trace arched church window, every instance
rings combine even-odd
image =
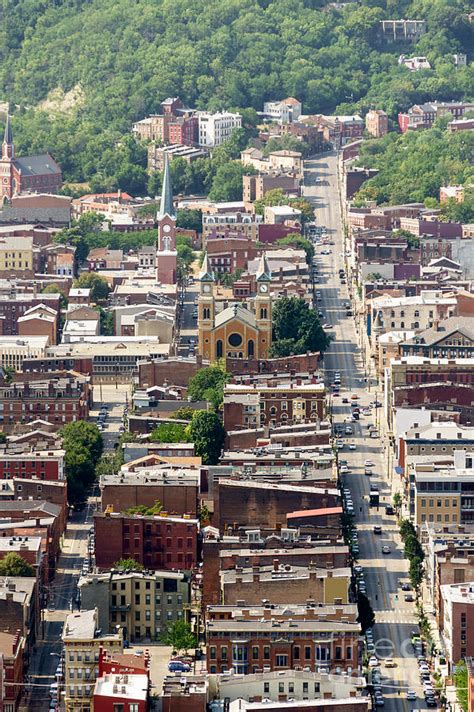
[[[248,343],[248,347],[247,349],[249,358],[254,356],[254,342],[253,340],[249,340]]]
[[[222,340],[217,340],[216,345],[216,357],[218,358],[222,358],[223,354],[223,344]]]

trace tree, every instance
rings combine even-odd
[[[173,650],[179,653],[181,651],[186,653],[189,650],[196,647],[198,643],[196,635],[192,631],[190,624],[182,620],[178,620],[168,626],[162,638],[162,642],[166,645],[171,646]]]
[[[219,202],[228,201],[236,201],[242,199],[242,179],[243,175],[250,175],[256,173],[252,167],[244,166],[238,161],[231,161],[218,167],[212,182],[212,186],[208,196],[211,201]]]
[[[191,420],[195,411],[195,409],[190,406],[182,406],[177,410],[169,416],[180,420]]]
[[[220,419],[216,413],[208,411],[196,411],[194,414],[190,424],[186,428],[188,439],[194,443],[196,455],[202,458],[203,464],[214,465],[218,463],[224,443],[225,437],[225,431]]]
[[[394,506],[396,510],[400,510],[400,509],[402,505],[402,496],[400,492],[396,492],[393,496],[393,506]]]
[[[124,571],[143,571],[145,566],[131,557],[126,558],[122,558],[117,561],[113,564],[112,568],[117,569]]]
[[[0,431],[0,444],[4,444],[6,443],[8,439],[6,434],[2,431]]]
[[[410,581],[414,589],[418,590],[422,582],[424,573],[422,561],[419,557],[415,557],[410,560],[409,571],[409,575]]]
[[[223,401],[225,383],[230,380],[230,375],[225,371],[224,367],[218,364],[200,369],[190,380],[188,384],[188,395],[192,401],[198,401],[205,400],[209,402],[217,409],[222,405]]]
[[[400,534],[403,542],[410,536],[416,536],[416,531],[414,526],[410,520],[406,519],[402,519],[399,523]]]
[[[468,675],[465,660],[458,662],[455,666],[455,671],[453,677],[456,690],[456,694],[457,700],[461,707],[463,712],[467,712],[468,708]]]
[[[277,241],[277,245],[286,246],[288,245],[293,247],[296,249],[304,249],[306,256],[306,263],[311,266],[315,252],[314,246],[311,241],[308,240],[298,233],[290,233],[285,238],[281,238]]]
[[[318,351],[323,352],[329,347],[330,339],[323,329],[315,311],[311,309],[304,299],[293,297],[282,297],[275,304],[273,310],[273,340],[271,350],[272,357],[287,356],[292,353],[299,354],[308,351]]]
[[[68,500],[74,504],[84,500],[88,488],[95,480],[95,471],[103,451],[103,441],[102,436],[96,425],[83,421],[77,421],[66,424],[60,431],[65,451],[65,468],[68,487]]]
[[[410,560],[416,558],[423,562],[424,554],[421,545],[418,540],[417,536],[410,535],[405,539],[404,546],[404,556]]]
[[[128,515],[133,515],[138,514],[146,516],[153,516],[159,514],[163,508],[161,503],[159,500],[155,500],[154,504],[152,506],[140,505],[133,506],[126,509],[124,513]]]
[[[35,569],[21,556],[15,552],[8,552],[4,558],[0,560],[0,576],[21,577],[31,577],[35,576]]]
[[[75,286],[81,288],[91,289],[91,301],[96,302],[105,301],[109,295],[110,287],[106,279],[93,272],[89,272],[81,275],[75,282]]]
[[[198,209],[179,209],[177,212],[177,218],[176,223],[177,227],[184,229],[190,230],[194,230],[199,233],[203,232],[202,231],[202,211]]]
[[[375,615],[369,600],[365,594],[358,592],[357,597],[358,614],[357,621],[360,623],[363,634],[368,628],[370,628],[375,624]]]
[[[170,443],[179,442],[187,442],[188,440],[185,425],[180,423],[162,423],[153,430],[149,437],[150,442]]]

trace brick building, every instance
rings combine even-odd
[[[320,604],[349,603],[348,595],[351,575],[351,568],[335,569],[320,569],[312,561],[306,566],[295,566],[288,563],[281,564],[279,559],[275,558],[270,566],[258,565],[221,570],[220,575],[220,582],[222,602],[227,605],[238,605],[238,601],[243,601],[247,604],[259,604],[263,600],[268,600],[275,604],[284,604],[289,601],[301,604],[312,598]]]
[[[3,675],[2,686],[3,690],[2,705],[3,712],[15,712],[19,707],[23,689],[25,668],[24,661],[25,642],[19,629],[16,633],[0,632],[0,657],[2,660],[2,670]]]
[[[229,274],[234,274],[238,269],[245,270],[249,260],[254,259],[260,254],[261,250],[258,249],[254,240],[250,237],[232,233],[230,230],[227,235],[217,236],[208,236],[206,243],[209,266],[216,275]]]
[[[0,163],[0,174],[1,178],[0,189],[0,199],[5,197],[11,200],[14,195],[24,192],[57,193],[61,186],[62,180],[61,169],[49,153],[29,156],[16,157],[11,126],[11,117],[7,113]]]
[[[14,477],[28,479],[35,478],[41,480],[58,481],[65,480],[64,467],[64,459],[65,451],[61,450],[18,452],[8,450],[8,448],[0,448],[0,479],[10,479]]]
[[[246,206],[251,204],[256,200],[260,200],[268,191],[276,189],[281,189],[288,195],[292,197],[297,197],[301,196],[300,180],[293,176],[286,174],[266,174],[262,173],[257,175],[244,175],[242,179],[243,185],[243,199]]]
[[[344,174],[344,194],[346,200],[350,200],[360,189],[365,182],[375,177],[378,173],[378,169],[373,169],[358,167],[347,169]]]
[[[273,380],[262,382],[250,382],[246,384],[229,383],[225,385],[224,396],[224,426],[227,431],[248,427],[250,421],[245,419],[252,415],[256,416],[257,425],[270,425],[299,423],[320,421],[324,418],[325,402],[325,386],[314,377],[310,382],[294,378],[284,381]]]
[[[55,424],[58,428],[67,423],[88,419],[90,400],[89,378],[70,371],[58,371],[46,375],[41,373],[15,373],[10,384],[0,379],[0,423],[3,430],[10,433],[18,422],[32,421],[40,418],[48,422]]]
[[[286,517],[289,512],[305,509],[315,509],[339,505],[339,490],[300,485],[278,484],[256,481],[221,478],[216,486],[214,508],[216,523],[220,530],[230,526],[234,529],[239,526],[246,527],[265,527],[273,529],[286,525]]]
[[[60,294],[35,294],[35,292],[21,292],[12,287],[7,293],[0,293],[0,330],[3,335],[18,335],[18,319],[26,314],[31,308],[42,304],[53,309],[58,315],[60,310]]]
[[[148,708],[148,689],[149,681],[147,675],[128,674],[124,675],[116,674],[106,674],[96,679],[93,696],[93,706],[94,712],[146,712]]]
[[[102,510],[112,507],[113,511],[118,512],[125,511],[131,507],[142,505],[152,507],[158,500],[165,511],[171,514],[185,513],[193,516],[197,514],[199,483],[199,469],[187,468],[183,465],[155,467],[132,468],[130,472],[121,472],[116,475],[105,475],[101,477],[100,484]]]
[[[94,515],[96,550],[96,564],[99,569],[110,569],[115,562],[122,558],[133,558],[148,569],[179,570],[188,570],[197,566],[199,550],[198,543],[199,521],[190,517],[174,517],[161,515],[157,516],[145,516],[106,512]]]
[[[225,672],[232,667],[237,674],[253,673],[263,669],[284,670],[300,666],[315,671],[338,669],[345,672],[359,671],[359,644],[360,626],[356,621],[356,605],[311,607],[285,604],[285,606],[264,607],[228,606],[212,606],[208,608],[208,618],[206,624],[206,640],[207,668],[210,673]]]
[[[27,653],[34,644],[39,630],[41,617],[40,613],[39,588],[34,577],[10,577],[0,577],[0,624],[2,632],[14,635],[19,631],[25,642],[25,652]]]
[[[207,704],[208,696],[208,681],[206,677],[188,676],[176,676],[170,675],[164,678],[162,691],[160,696],[161,708],[162,712],[188,712],[191,710],[194,712],[205,712],[208,708]]]

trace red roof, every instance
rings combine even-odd
[[[336,507],[332,507],[316,509],[308,510],[303,510],[292,512],[287,514],[287,519],[297,518],[302,517],[314,517],[335,514],[342,514],[343,510],[341,505]]]

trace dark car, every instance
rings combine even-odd
[[[402,591],[411,591],[411,587],[410,584],[406,583],[402,583],[401,588]]]
[[[382,533],[382,527],[377,525],[378,526],[374,526],[373,531],[373,533],[377,535],[381,535]]]
[[[437,703],[435,699],[436,698],[431,697],[430,698],[426,698],[426,703],[428,707],[437,707]]]
[[[414,602],[414,596],[412,594],[408,594],[404,596],[405,603],[406,602]]]
[[[390,505],[387,505],[385,508],[385,512],[387,515],[391,515],[395,514],[394,508]]]
[[[342,403],[346,403],[345,404],[349,403],[349,399],[346,397],[345,396],[342,400]]]

